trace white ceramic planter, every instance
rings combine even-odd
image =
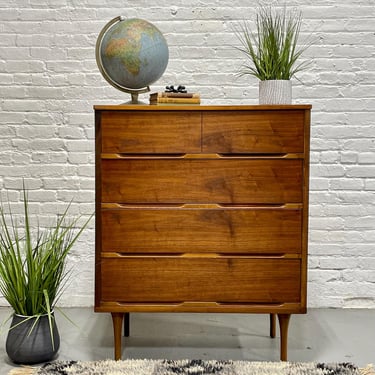
[[[289,80],[267,80],[265,81],[259,81],[259,104],[292,104],[292,82]]]

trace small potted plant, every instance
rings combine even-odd
[[[302,14],[298,11],[287,11],[285,7],[279,11],[270,7],[260,7],[257,13],[255,21],[256,32],[252,31],[248,22],[244,22],[236,32],[237,37],[241,43],[241,47],[236,48],[244,53],[247,58],[247,62],[242,65],[239,75],[252,75],[259,79],[259,104],[290,104],[292,101],[292,88],[291,79],[297,73],[306,68],[309,63],[308,61],[299,62],[300,57],[310,44],[298,45],[302,20]]]
[[[60,341],[54,313],[55,304],[68,280],[71,271],[66,267],[67,255],[78,238],[88,223],[91,217],[79,228],[76,228],[79,218],[71,220],[67,219],[68,206],[62,215],[58,216],[53,226],[46,228],[39,228],[39,225],[33,227],[30,222],[27,194],[24,187],[23,192],[23,213],[22,220],[17,221],[8,204],[9,209],[5,212],[2,204],[0,208],[0,291],[13,309],[12,321],[8,333],[6,341],[6,351],[12,362],[28,364],[49,361],[55,356],[59,348]]]

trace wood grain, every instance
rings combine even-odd
[[[227,111],[223,113],[222,111],[211,111],[203,112],[202,117],[202,152],[233,153],[266,153],[270,154],[279,153],[302,153],[304,149],[304,111],[300,110],[292,110],[287,112],[263,111]]]
[[[120,112],[106,111],[101,114],[102,138],[102,152],[106,153],[173,153],[190,152],[192,153],[201,151],[201,114],[198,112],[136,112],[128,111]]]
[[[237,257],[227,257],[221,258],[153,256],[135,257],[106,258],[102,259],[102,301],[149,302],[208,301],[225,302],[248,302],[257,303],[296,302],[300,300],[300,259],[283,259],[261,258],[253,259]]]
[[[301,253],[302,245],[302,210],[298,209],[250,207],[207,209],[203,208],[147,207],[134,208],[130,206],[126,208],[110,209],[102,209],[102,226],[111,229],[102,231],[102,252],[140,253],[183,253],[187,252],[214,253],[239,253],[250,254]]]
[[[266,159],[262,160],[246,159],[229,159],[209,159],[144,159],[102,160],[102,202],[135,203],[202,203],[211,202],[232,204],[255,203],[271,204],[284,203],[302,203],[302,178],[303,172],[302,161],[298,159]]]

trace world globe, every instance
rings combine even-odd
[[[108,22],[99,34],[96,45],[96,58],[99,69],[105,79],[112,85],[118,89],[132,95],[132,103],[138,103],[138,94],[150,91],[149,86],[160,78],[163,74],[168,64],[169,52],[167,43],[162,33],[154,25],[147,21],[141,19],[133,18],[126,19],[119,16]]]

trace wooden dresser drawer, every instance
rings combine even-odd
[[[192,301],[238,302],[261,303],[294,302],[300,301],[300,291],[301,265],[299,259],[234,258],[216,257],[185,257],[155,256],[153,257],[137,257],[103,258],[101,266],[101,288],[103,301],[134,302],[169,302]]]
[[[186,208],[168,207],[150,208],[146,207],[138,208],[127,207],[118,209],[102,209],[102,252],[138,253],[217,253],[274,254],[301,253],[302,243],[302,209],[245,207],[239,208],[222,207],[216,208]]]
[[[148,112],[130,111],[122,112],[104,111],[101,113],[102,153],[162,153],[196,153],[201,151],[201,114],[198,112],[177,112],[173,111],[165,112]]]
[[[304,152],[304,120],[305,113],[302,109],[292,111],[234,111],[220,112],[212,111],[202,113],[202,152],[227,153],[300,153]]]
[[[101,161],[102,189],[101,202],[106,203],[110,202],[125,203],[205,203],[209,202],[233,204],[260,203],[270,204],[289,203],[302,203],[302,196],[303,162],[299,159],[258,159],[236,158],[221,158],[217,159],[105,159]]]

